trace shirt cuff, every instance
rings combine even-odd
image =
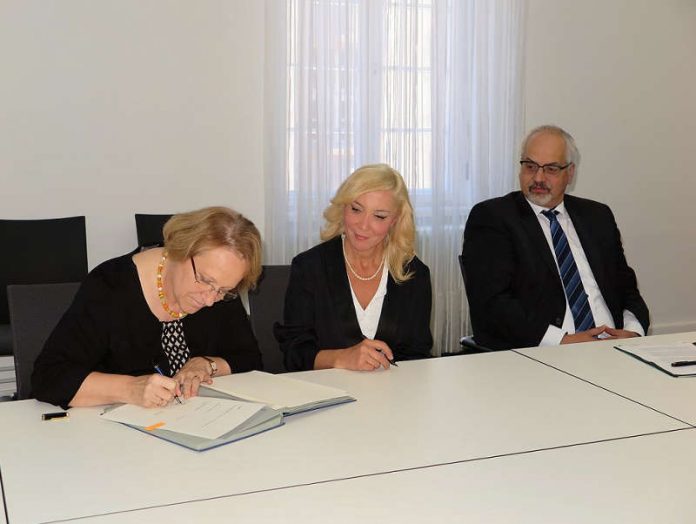
[[[538,346],[556,346],[561,344],[561,341],[567,332],[553,325],[549,325],[544,336],[540,342]]]
[[[645,332],[642,326],[635,315],[629,310],[623,310],[623,329],[629,331],[633,331],[641,336],[645,336]]]

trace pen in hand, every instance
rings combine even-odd
[[[393,359],[389,359],[382,350],[378,348],[373,348],[375,349],[380,353],[384,355],[388,362],[393,366],[398,367],[398,365]]]
[[[154,368],[157,373],[162,376],[165,376],[161,369],[158,365],[154,365]],[[174,399],[180,404],[182,404],[182,402],[178,395],[175,394]]]
[[[390,365],[397,367],[399,367],[398,366],[394,360],[387,357],[383,350],[378,347],[374,346],[371,345],[370,347],[385,356]],[[363,341],[368,341],[367,337],[363,335]]]

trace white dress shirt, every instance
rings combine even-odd
[[[388,271],[386,261],[383,265],[381,279],[377,291],[365,309],[363,309],[358,300],[351,284],[350,287],[357,318],[362,334],[369,339],[374,339],[377,331],[384,299],[387,292]]]
[[[554,208],[558,212],[557,217],[559,224],[567,237],[568,243],[578,268],[579,274],[586,293],[596,326],[604,325],[615,328],[612,316],[597,284],[571,219],[565,209],[564,203],[562,202]],[[575,334],[575,325],[571,310],[566,295],[566,309],[562,328],[550,324],[539,346],[558,345],[565,334]],[[558,265],[553,244],[549,219],[541,212],[549,209],[537,205],[527,200],[536,215],[551,251]],[[624,329],[635,332],[642,336],[645,334],[642,326],[635,315],[628,310],[623,310]]]

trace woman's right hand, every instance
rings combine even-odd
[[[389,370],[390,364],[389,360],[393,360],[393,355],[392,351],[386,343],[378,340],[365,339],[352,347],[331,351],[335,353],[335,359],[333,367],[352,370],[372,371],[382,367]]]
[[[134,377],[130,390],[130,399],[128,403],[150,408],[165,406],[173,400],[174,396],[180,394],[179,387],[177,381],[172,378],[156,374]]]

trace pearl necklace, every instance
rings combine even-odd
[[[345,262],[351,273],[358,279],[362,281],[369,281],[374,279],[381,271],[384,264],[385,259],[384,255],[377,269],[374,274],[368,277],[364,277],[358,274],[352,266],[349,261],[346,254],[345,247],[345,236],[342,235],[342,249]]]
[[[157,279],[156,279],[158,294],[161,304],[165,312],[169,314],[172,318],[177,319],[182,319],[188,314],[184,312],[176,312],[170,309],[166,299],[163,287],[162,276],[162,271],[164,267],[165,262],[167,258],[167,252],[163,251],[162,257],[158,265],[157,272]]]

